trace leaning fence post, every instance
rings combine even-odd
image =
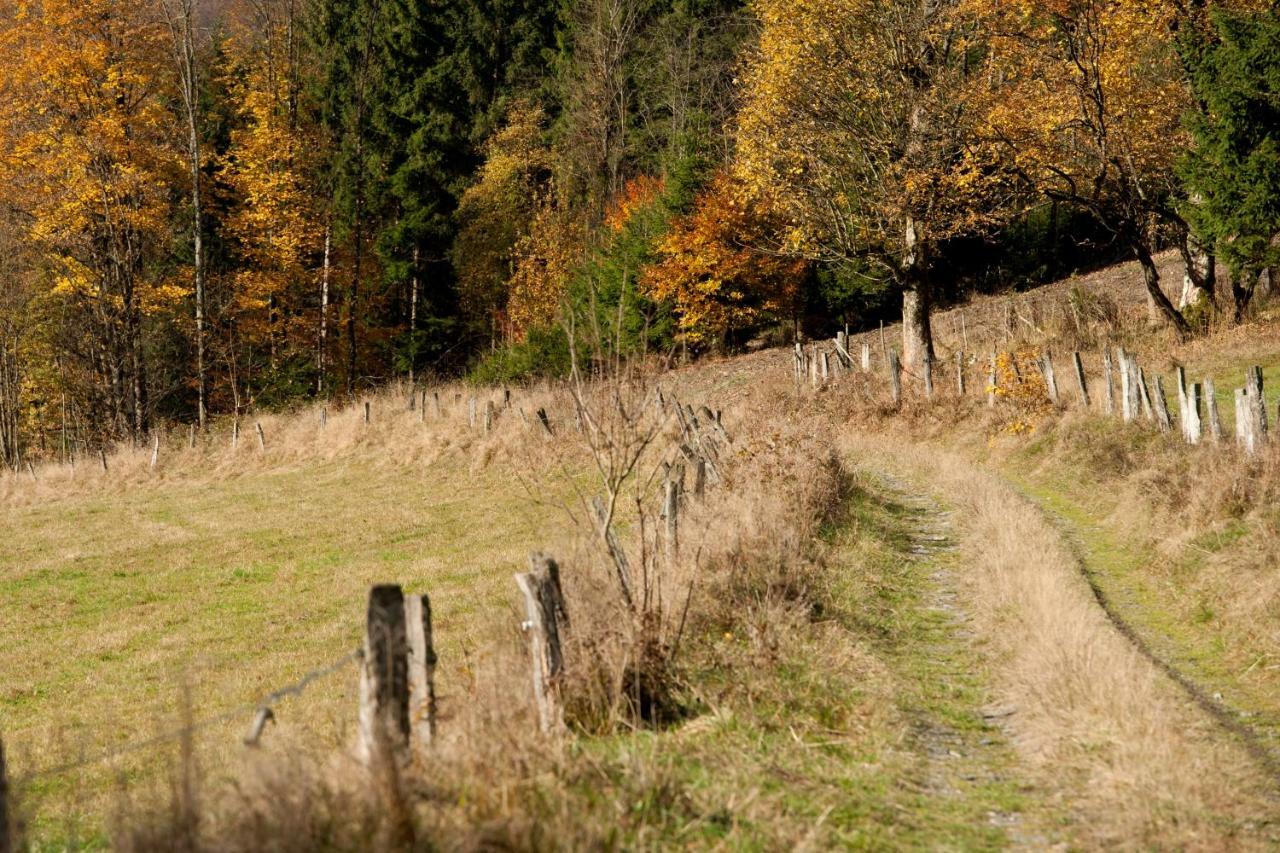
[[[1157,375],[1154,382],[1154,408],[1157,422],[1162,432],[1170,432],[1172,424],[1162,377]]]
[[[1209,421],[1210,435],[1215,443],[1220,443],[1222,439],[1222,431],[1220,414],[1216,397],[1216,391],[1212,378],[1205,377],[1203,384],[1204,392]]]
[[[9,790],[3,741],[0,739],[0,853],[12,853],[12,843],[9,810]]]
[[[406,625],[408,648],[410,718],[410,728],[415,740],[422,746],[429,745],[434,738],[436,727],[436,697],[434,683],[434,676],[437,659],[433,639],[431,608],[428,595],[409,595],[405,601]]]
[[[263,428],[260,422],[255,422],[255,426],[259,445],[261,451],[265,452],[265,436]]]
[[[539,407],[536,413],[540,423],[549,437],[554,437],[554,431],[549,420],[549,418],[545,408]]]
[[[896,405],[900,405],[902,395],[901,380],[901,365],[898,354],[895,349],[889,352],[888,359],[889,376],[891,387],[892,402]]]
[[[1087,409],[1090,408],[1090,399],[1086,377],[1082,362],[1080,352],[1074,352],[1072,357],[1078,388],[1083,406]]]
[[[404,594],[397,585],[376,585],[369,592],[366,628],[359,694],[359,753],[363,763],[372,764],[375,760],[388,758],[383,753],[385,749],[402,749],[407,745],[410,733],[408,651]]]
[[[1140,394],[1141,408],[1145,419],[1150,421],[1155,419],[1155,414],[1150,387],[1147,381],[1145,373],[1142,369],[1136,366],[1136,357],[1133,357],[1134,361],[1134,371],[1137,378],[1137,384]]]
[[[563,669],[563,660],[560,632],[562,620],[567,626],[568,620],[559,579],[559,567],[553,559],[540,553],[530,554],[530,572],[513,576],[524,597],[527,617],[523,627],[529,636],[534,697],[541,730],[549,734],[561,732],[564,727],[563,710],[560,693],[560,682]]]

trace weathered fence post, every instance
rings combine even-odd
[[[320,415],[320,424],[322,428],[327,427],[327,406],[323,406],[321,410]]]
[[[188,445],[189,449],[194,449],[196,444],[196,425],[192,423],[189,427]]]
[[[231,443],[231,447],[234,451],[238,447],[238,443],[240,428],[238,417],[238,415],[233,422],[232,436]]]
[[[1138,394],[1136,386],[1136,377],[1131,373],[1129,357],[1123,349],[1117,349],[1117,359],[1120,372],[1121,399],[1122,409],[1122,418],[1125,423],[1131,422],[1136,418],[1138,407]]]
[[[385,752],[401,751],[408,745],[410,732],[409,697],[408,646],[404,595],[401,588],[395,585],[378,585],[371,588],[368,601],[364,649],[359,690],[359,756],[367,766],[392,757]]]
[[[933,358],[927,351],[922,361],[922,367],[925,398],[932,401],[934,394],[933,371]]]
[[[997,368],[997,354],[993,352],[991,356],[987,384],[987,404],[989,408],[993,408],[996,404],[998,383]]]
[[[1170,432],[1172,424],[1162,377],[1157,375],[1154,382],[1154,408],[1157,422],[1162,432]]]
[[[1188,431],[1189,418],[1188,409],[1189,396],[1185,368],[1181,365],[1175,365],[1175,382],[1177,387],[1179,410],[1179,421],[1183,435],[1190,442]]]
[[[863,343],[861,347],[861,367],[864,372],[869,372],[871,368],[871,348],[869,343]]]
[[[668,555],[673,555],[679,552],[678,539],[679,528],[678,521],[681,484],[677,478],[667,479],[664,504],[664,512],[666,527]]]
[[[560,682],[563,669],[563,659],[560,634],[562,620],[567,626],[568,620],[559,578],[559,568],[555,561],[546,555],[535,553],[530,555],[530,572],[515,575],[515,580],[524,597],[527,617],[524,628],[529,637],[535,705],[538,711],[541,730],[548,734],[558,733],[564,729],[563,708],[560,695]]]
[[[10,826],[9,803],[9,789],[3,740],[0,740],[0,853],[12,853],[13,847],[12,831]]]
[[[889,376],[891,387],[891,394],[893,403],[898,406],[901,402],[902,393],[901,382],[901,364],[896,350],[889,352],[888,361]]]
[[[1073,352],[1073,364],[1077,381],[1078,389],[1083,407],[1087,409],[1090,408],[1091,404],[1085,372],[1082,361],[1080,352]]]
[[[108,466],[107,457],[105,453],[105,450],[100,448],[99,454],[102,470],[105,474],[108,470]]]
[[[1265,403],[1262,368],[1258,366],[1249,367],[1246,373],[1246,393],[1248,404],[1248,416],[1250,421],[1251,453],[1267,440],[1268,426],[1268,420]]]
[[[435,737],[437,708],[434,681],[434,676],[437,659],[433,639],[431,607],[428,595],[408,595],[405,601],[406,627],[408,647],[410,729],[416,741],[423,746],[429,745]]]
[[[966,395],[966,384],[964,356],[964,351],[958,351],[955,355],[955,360],[957,391],[958,395],[962,397]]]
[[[1222,439],[1221,419],[1216,396],[1216,391],[1212,378],[1205,377],[1203,385],[1209,421],[1210,435],[1215,443],[1220,443]]]
[[[1102,355],[1103,361],[1104,403],[1104,414],[1113,415],[1115,411],[1115,397],[1113,375],[1113,364],[1110,351],[1104,348]]]
[[[439,393],[433,391],[433,396],[435,407],[437,413],[437,417],[443,417],[443,413],[442,406],[440,402]]]
[[[365,401],[363,407],[363,421],[367,426],[371,421],[371,405],[369,401]]]
[[[820,371],[821,383],[824,385],[828,383],[830,376],[830,368],[829,353],[824,349],[820,355]]]
[[[1200,444],[1203,434],[1201,410],[1202,385],[1194,383],[1188,387],[1187,394],[1186,409],[1183,422],[1183,432],[1187,442],[1193,445]]]
[[[804,370],[804,360],[802,344],[797,340],[794,345],[793,354],[793,371],[797,385],[803,384]],[[661,395],[659,392],[659,397],[661,400]]]
[[[1245,449],[1248,453],[1252,454],[1254,450],[1254,442],[1250,434],[1250,420],[1248,413],[1247,391],[1243,388],[1237,388],[1234,392],[1235,428],[1237,445]]]
[[[257,435],[260,451],[265,452],[265,436],[263,428],[260,422],[255,422],[255,427]]]
[[[157,466],[159,458],[160,444],[160,438],[157,432],[157,434],[153,436],[153,447],[149,467],[154,470]]]
[[[1133,369],[1137,377],[1137,384],[1140,395],[1141,408],[1145,419],[1151,421],[1155,419],[1155,413],[1150,388],[1144,370],[1136,365],[1136,357],[1132,357],[1134,360],[1133,365]]]
[[[476,422],[477,400],[474,396],[468,399],[468,422],[469,428],[474,429]]]
[[[484,434],[488,434],[492,428],[493,424],[495,408],[492,400],[487,400],[485,405],[484,422]]]
[[[1047,351],[1041,356],[1040,363],[1041,371],[1046,384],[1047,393],[1052,403],[1056,405],[1059,403],[1059,397],[1051,354]]]

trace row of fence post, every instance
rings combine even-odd
[[[1175,419],[1169,409],[1163,375],[1150,375],[1138,364],[1137,355],[1118,346],[1114,354],[1105,347],[1101,354],[1103,391],[1101,406],[1106,415],[1119,412],[1123,421],[1129,423],[1142,419],[1153,423],[1163,432],[1172,432]],[[1204,439],[1206,415],[1209,436],[1216,442],[1224,437],[1213,380],[1207,376],[1202,383],[1188,383],[1185,367],[1174,368],[1178,406],[1177,424],[1186,443],[1198,444]],[[1252,456],[1267,442],[1268,422],[1261,367],[1254,366],[1247,369],[1244,386],[1234,390],[1236,444]],[[793,355],[796,383],[801,384],[807,379],[817,388],[831,380],[830,355],[834,353],[837,372],[853,368],[847,333],[839,331],[829,352],[812,342],[807,350],[797,341]],[[1045,392],[1053,405],[1064,405],[1050,352],[1038,356],[1036,366],[1045,382]],[[885,353],[890,399],[896,407],[903,399],[902,363],[896,350]],[[1093,402],[1081,352],[1071,353],[1071,368],[1081,406],[1092,409]],[[961,396],[967,395],[966,354],[960,350],[954,354],[956,392]],[[926,356],[921,365],[921,382],[926,400],[935,397],[933,359]],[[992,354],[987,379],[987,404],[994,407],[999,395],[996,355]],[[861,347],[861,368],[865,373],[871,371],[870,344]],[[1116,373],[1119,380],[1119,401],[1116,405]]]

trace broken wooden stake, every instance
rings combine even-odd
[[[546,555],[535,553],[530,555],[530,572],[515,575],[515,580],[524,597],[527,617],[523,627],[529,639],[534,698],[541,730],[545,734],[557,734],[564,730],[563,706],[561,701],[560,684],[564,666],[561,638],[562,621],[566,627],[568,620],[559,578],[559,568],[555,561]]]
[[[1153,398],[1155,418],[1158,425],[1162,432],[1167,432],[1171,430],[1172,424],[1162,377],[1157,375],[1154,381]]]
[[[1078,352],[1073,352],[1073,365],[1077,381],[1077,385],[1083,407],[1087,409],[1090,407],[1090,397],[1084,368],[1082,363],[1081,354]]]
[[[1047,351],[1040,357],[1040,367],[1046,386],[1047,393],[1051,402],[1056,405],[1059,403],[1059,397],[1055,374],[1051,354]]]

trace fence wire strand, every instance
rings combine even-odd
[[[309,671],[295,682],[267,693],[257,701],[238,706],[213,716],[198,720],[142,740],[101,751],[91,756],[29,773],[21,778],[24,783],[56,776],[126,755],[142,751],[166,743],[176,741],[217,725],[241,718],[265,708],[270,708],[286,697],[300,697],[309,686],[343,669],[350,664],[363,658],[363,648],[357,648],[329,664]]]

